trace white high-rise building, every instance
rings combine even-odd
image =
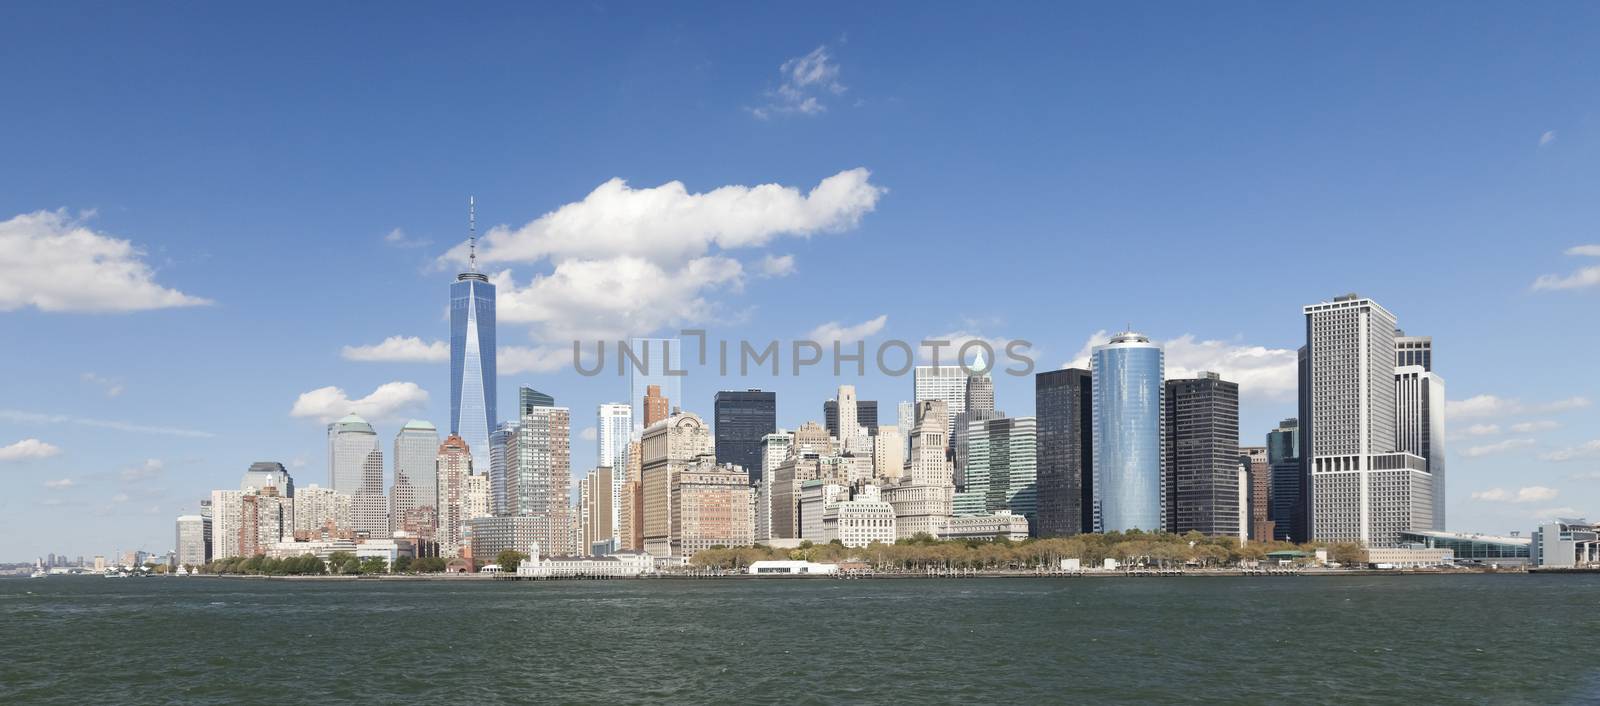
[[[1397,433],[1397,450],[1413,453],[1422,457],[1431,478],[1433,502],[1431,530],[1445,531],[1445,484],[1446,480],[1445,425],[1445,382],[1438,374],[1418,365],[1395,368]]]
[[[353,529],[373,537],[384,537],[390,534],[387,515],[387,501],[384,491],[384,471],[383,460],[376,433],[368,422],[356,415],[352,414],[328,425],[329,475],[331,489],[352,495]]]
[[[956,418],[966,410],[968,372],[960,364],[950,366],[917,366],[914,370],[914,400],[917,405],[916,411],[919,419],[922,412],[921,403],[930,400],[939,400],[944,402],[944,411],[947,421],[945,433],[946,443],[954,436]]]
[[[176,525],[176,539],[175,550],[177,563],[181,566],[200,567],[210,561],[212,534],[212,518],[196,514],[177,517]]]
[[[917,422],[911,434],[911,448],[901,485],[884,489],[883,498],[894,507],[897,535],[903,539],[921,533],[936,537],[942,534],[951,513],[954,488],[951,465],[946,456],[949,423],[945,403],[937,398],[917,403]]]
[[[1307,370],[1301,391],[1303,409],[1309,409],[1309,420],[1301,420],[1302,432],[1309,441],[1312,539],[1331,541],[1358,541],[1370,547],[1397,547],[1401,531],[1434,529],[1434,488],[1424,457],[1398,449],[1395,316],[1374,301],[1351,294],[1302,308],[1307,318]]]
[[[436,460],[440,443],[438,432],[433,424],[420,420],[411,420],[405,424],[395,437],[393,459],[394,472],[391,499],[391,531],[408,531],[429,536],[437,523],[438,507]]]
[[[881,426],[877,437],[873,439],[873,473],[877,478],[889,481],[897,482],[902,478],[906,451],[905,442],[897,426]]]
[[[299,489],[293,500],[294,510],[294,530],[308,532],[319,531],[325,528],[331,523],[335,530],[353,530],[352,495],[314,484]]]
[[[614,546],[620,546],[620,511],[622,507],[622,493],[624,485],[628,480],[627,449],[632,436],[632,405],[623,403],[606,403],[599,405],[597,424],[597,464],[611,468],[612,498],[610,505],[612,516],[610,525],[614,533]]]

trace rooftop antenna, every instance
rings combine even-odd
[[[475,241],[476,240],[475,219],[475,196],[469,196],[469,272],[477,273],[476,264]]]

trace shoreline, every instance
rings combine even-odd
[[[762,574],[734,573],[714,575],[661,574],[632,577],[520,577],[515,575],[455,574],[381,575],[284,575],[210,574],[183,576],[155,576],[146,578],[182,578],[277,581],[384,582],[515,582],[580,581],[641,581],[664,580],[674,581],[733,580],[877,580],[940,579],[947,580],[1020,578],[1033,579],[1240,578],[1360,577],[1375,576],[1460,576],[1600,573],[1600,569],[1434,570],[1305,569],[1296,571],[1252,572],[1233,570],[1151,571],[1130,573],[1118,571],[1053,572],[999,571],[941,574],[900,573],[834,574]]]

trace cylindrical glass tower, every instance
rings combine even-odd
[[[1124,332],[1092,350],[1093,387],[1093,498],[1095,531],[1161,530],[1163,514],[1161,488],[1164,373],[1164,350],[1141,333]]]

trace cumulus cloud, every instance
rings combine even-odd
[[[1538,145],[1542,147],[1555,141],[1557,137],[1556,131],[1552,130],[1547,130],[1542,132],[1538,140]]]
[[[777,115],[793,114],[812,116],[827,111],[826,99],[845,93],[847,87],[839,81],[840,66],[833,58],[827,46],[823,45],[802,56],[791,58],[780,65],[779,71],[782,81],[778,87],[764,92],[765,104],[748,109],[755,117],[765,120]]]
[[[524,286],[518,285],[511,270],[502,271],[491,278],[497,286],[497,315],[500,323],[530,323],[536,340],[555,343],[577,341],[616,340],[657,330],[714,320],[721,308],[709,295],[713,292],[736,292],[742,289],[743,269],[739,261],[719,256],[699,257],[679,267],[669,268],[639,257],[621,256],[604,260],[564,262],[548,275],[538,276]]]
[[[540,373],[558,371],[572,360],[570,347],[552,346],[535,346],[531,347],[513,346],[500,346],[497,350],[497,370],[499,374],[508,375],[530,372]],[[586,356],[584,365],[590,365],[591,361]]]
[[[57,455],[61,452],[61,448],[35,438],[28,438],[0,448],[0,461],[12,461],[16,460],[45,458]]]
[[[1556,290],[1579,289],[1600,285],[1600,265],[1581,268],[1567,275],[1547,274],[1539,276],[1532,285],[1533,290]],[[1592,257],[1600,257],[1600,245],[1589,244],[1576,246],[1568,249],[1565,254],[1569,256]]]
[[[1563,507],[1545,508],[1535,512],[1534,516],[1540,518],[1556,518],[1561,517],[1572,518],[1583,517],[1582,513],[1575,508],[1568,506]]]
[[[1540,420],[1512,424],[1509,428],[1513,433],[1530,433],[1538,431],[1544,431],[1558,428],[1560,424],[1552,420]]]
[[[1539,486],[1530,486],[1520,488],[1514,492],[1510,492],[1502,488],[1493,488],[1489,490],[1473,492],[1471,496],[1474,500],[1497,502],[1526,503],[1551,501],[1558,496],[1558,491],[1549,487]]]
[[[83,382],[95,385],[102,388],[107,397],[118,397],[126,389],[121,381],[101,376],[93,372],[85,372],[79,377]]]
[[[1600,439],[1595,439],[1576,446],[1567,447],[1543,454],[1539,457],[1545,460],[1562,462],[1596,455],[1600,453]]]
[[[432,240],[408,236],[402,229],[396,228],[384,236],[384,241],[387,246],[404,249],[409,249],[425,247],[432,244]]]
[[[1592,403],[1585,397],[1575,397],[1540,403],[1525,403],[1515,399],[1505,398],[1489,394],[1475,396],[1464,400],[1449,400],[1446,405],[1447,416],[1454,419],[1517,416],[1531,414],[1547,414],[1564,412],[1588,407]]]
[[[135,433],[200,438],[212,438],[214,434],[202,431],[180,428],[146,425],[116,420],[104,420],[55,414],[49,414],[7,409],[0,409],[0,419],[17,422],[56,425],[67,424]]]
[[[1466,457],[1479,457],[1503,453],[1534,445],[1534,440],[1525,438],[1513,438],[1489,444],[1469,447],[1463,452]]]
[[[123,312],[205,305],[211,301],[156,284],[154,271],[143,259],[145,253],[130,242],[92,231],[79,219],[69,218],[65,211],[39,211],[0,222],[0,311],[9,311],[31,306],[45,312]]]
[[[1162,343],[1165,353],[1165,378],[1170,379],[1193,378],[1204,372],[1216,372],[1226,380],[1238,383],[1241,396],[1271,399],[1293,399],[1298,389],[1297,354],[1294,349],[1283,349],[1212,339],[1198,339],[1195,335],[1187,333]],[[1061,367],[1090,368],[1093,347],[1107,343],[1112,335],[1108,330],[1098,330],[1089,336],[1073,358]]]
[[[759,262],[759,270],[762,277],[774,278],[783,277],[793,274],[796,269],[794,256],[788,254],[779,256],[767,255]]]
[[[61,479],[48,480],[44,482],[45,487],[51,489],[66,489],[76,485],[75,481],[69,478],[63,478]]]
[[[366,362],[422,362],[435,363],[448,361],[450,357],[449,343],[441,340],[426,342],[415,336],[390,336],[378,344],[359,346],[343,346],[341,356],[346,360]]]
[[[290,412],[290,416],[313,418],[325,423],[353,413],[372,421],[393,419],[407,412],[424,406],[429,398],[428,393],[413,382],[397,382],[382,384],[369,395],[356,399],[351,399],[342,388],[331,386],[320,388],[299,395]]]
[[[853,343],[877,334],[883,329],[887,321],[887,315],[883,314],[858,324],[848,325],[837,322],[829,322],[816,327],[807,334],[807,339],[818,343],[829,344],[836,341],[842,343]]]

